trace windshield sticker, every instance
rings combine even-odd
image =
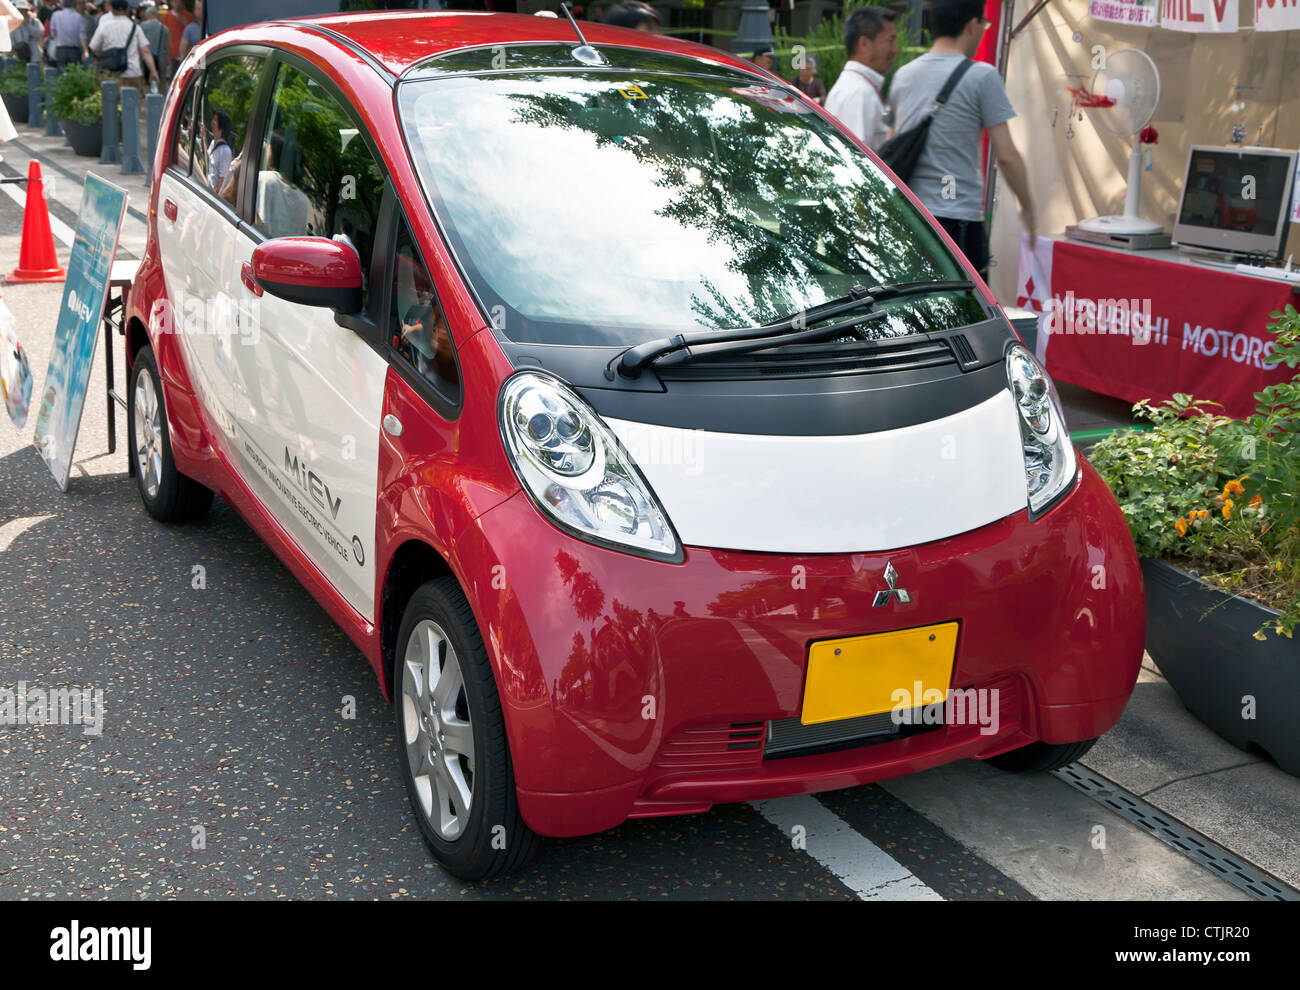
[[[648,99],[647,95],[636,83],[629,86],[616,89],[626,99]]]
[[[749,98],[776,112],[804,114],[811,112],[811,106],[785,90],[763,85],[750,85],[752,86],[732,88],[730,91],[738,95]]]

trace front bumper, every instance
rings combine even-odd
[[[522,492],[486,513],[457,541],[453,558],[489,648],[507,725],[521,810],[531,828],[548,835],[578,835],[613,827],[628,817],[703,811],[713,804],[827,790],[907,774],[963,758],[986,758],[1036,740],[1067,742],[1099,736],[1117,721],[1136,680],[1146,632],[1141,574],[1126,523],[1104,483],[1081,458],[1081,480],[1061,504],[1035,523],[1023,511],[961,536],[884,553],[801,556],[688,548],[682,565],[660,563],[581,543],[548,524]],[[952,621],[960,623],[951,687],[983,689],[998,707],[992,724],[943,724],[915,734],[831,752],[766,758],[763,749],[766,722],[800,715],[809,641]],[[912,601],[873,607],[886,562],[892,562]]]

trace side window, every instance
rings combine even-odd
[[[368,278],[377,216],[385,178],[350,114],[315,79],[291,66],[281,65],[277,72],[264,139],[258,156],[254,225],[269,237],[307,235],[345,240],[357,250],[364,274]]]
[[[236,197],[236,187],[243,148],[243,141],[248,129],[264,60],[259,56],[237,55],[210,62],[204,76],[197,113],[197,127],[190,173],[192,180],[234,205]]]
[[[190,165],[190,155],[193,138],[193,106],[197,85],[192,82],[183,99],[180,109],[174,140],[172,162],[184,172],[188,172]]]
[[[453,402],[459,401],[460,381],[451,338],[443,310],[437,298],[432,280],[412,239],[405,219],[399,216],[397,238],[394,255],[392,297],[390,320],[392,342],[397,354],[443,396]]]

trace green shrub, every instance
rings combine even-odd
[[[1134,406],[1135,414],[1152,422],[1155,428],[1145,432],[1127,430],[1115,434],[1092,447],[1088,457],[1116,495],[1140,555],[1173,559],[1211,583],[1281,612],[1272,631],[1289,637],[1300,620],[1300,375],[1255,394],[1256,413],[1241,421],[1216,414],[1210,407],[1219,405],[1180,394],[1154,407],[1145,400]],[[1284,312],[1272,312],[1268,329],[1275,334],[1266,362],[1300,367],[1300,313],[1290,304]],[[1255,634],[1264,637],[1268,624]]]
[[[102,119],[102,93],[98,91],[91,95],[75,101],[71,104],[71,112],[67,118],[82,126],[89,126],[99,123]]]
[[[840,14],[825,18],[815,26],[811,34],[804,36],[794,36],[779,30],[775,32],[775,46],[777,50],[776,74],[793,79],[798,74],[793,62],[800,46],[803,52],[816,56],[818,65],[816,75],[826,86],[828,92],[843,70],[847,57],[843,41],[844,21],[854,10],[869,4],[846,2]],[[909,38],[905,24],[901,18],[897,21],[899,53],[890,72],[887,76],[883,92],[887,97],[889,84],[898,68],[922,54],[927,49],[917,45],[915,40]]]
[[[48,100],[48,110],[58,119],[77,119],[78,124],[84,122],[75,117],[79,105],[88,106],[86,101],[91,97],[100,98],[100,83],[97,74],[90,68],[78,65],[71,65],[64,69],[51,86],[44,87]],[[92,123],[101,115],[96,113],[96,117],[85,123]]]
[[[26,96],[28,91],[27,74],[26,64],[20,62],[10,66],[0,76],[0,93],[12,96]]]

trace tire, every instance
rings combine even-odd
[[[211,506],[214,492],[177,471],[172,455],[165,403],[160,378],[152,349],[147,345],[137,352],[132,370],[127,408],[129,455],[134,461],[137,486],[146,509],[153,518],[166,523],[183,522],[202,518]]]
[[[1088,752],[1098,740],[1095,738],[1066,744],[1049,744],[1038,741],[990,758],[986,762],[1003,771],[1015,773],[1043,772],[1055,770],[1076,761]]]
[[[489,660],[468,602],[456,581],[448,576],[420,586],[407,604],[399,631],[393,682],[396,737],[411,809],[424,840],[439,863],[450,873],[465,880],[483,879],[519,869],[535,854],[539,838],[526,826],[519,812],[506,730]]]
[[[184,522],[201,518],[209,511],[214,492],[177,471],[172,455],[165,403],[156,361],[151,348],[146,345],[137,352],[131,375],[127,410],[129,454],[133,458],[138,489],[146,510],[156,520],[167,523]]]

